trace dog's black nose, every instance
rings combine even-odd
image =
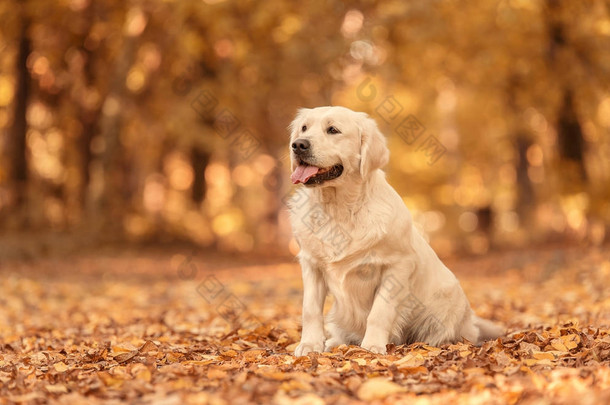
[[[308,140],[304,139],[298,139],[293,142],[291,146],[293,151],[298,154],[303,153],[308,151],[310,147],[310,143]]]

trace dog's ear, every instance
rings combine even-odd
[[[363,112],[358,124],[361,132],[360,171],[362,177],[366,178],[376,169],[384,167],[389,162],[389,151],[386,145],[386,140],[384,136],[380,131],[375,121],[366,114]]]
[[[300,123],[305,115],[310,109],[306,108],[301,108],[297,110],[297,113],[295,117],[288,127],[289,133],[291,137],[296,133],[294,132],[299,130],[301,126]]]

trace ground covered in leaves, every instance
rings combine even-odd
[[[12,259],[0,262],[0,403],[83,403],[238,404],[243,403],[304,404],[377,402],[382,403],[574,403],[585,404],[610,403],[610,255],[607,249],[553,247],[536,250],[494,253],[484,257],[445,260],[459,277],[477,314],[505,324],[508,335],[477,348],[465,342],[435,348],[424,344],[390,347],[388,355],[374,355],[354,346],[342,346],[331,352],[295,358],[292,354],[300,335],[301,282],[299,268],[294,262],[264,262],[254,259],[172,253],[84,253],[63,257]]]

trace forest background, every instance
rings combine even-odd
[[[525,1],[327,1],[266,3],[253,1],[169,1],[7,0],[0,5],[0,232],[4,253],[10,255],[17,240],[27,241],[29,246],[46,237],[39,250],[62,244],[72,249],[108,242],[187,243],[229,253],[293,254],[299,249],[291,238],[284,201],[291,191],[286,128],[299,107],[342,105],[371,114],[386,134],[392,154],[386,173],[414,215],[415,221],[441,255],[460,253],[484,254],[492,249],[561,241],[600,245],[607,236],[610,223],[610,3],[603,1],[564,2],[553,0]]]

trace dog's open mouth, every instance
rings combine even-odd
[[[292,174],[291,177],[293,184],[297,184],[302,183],[306,185],[314,185],[321,184],[326,181],[332,180],[339,177],[342,173],[344,168],[339,164],[326,168],[321,168],[308,164],[304,162],[300,162],[299,164]]]

